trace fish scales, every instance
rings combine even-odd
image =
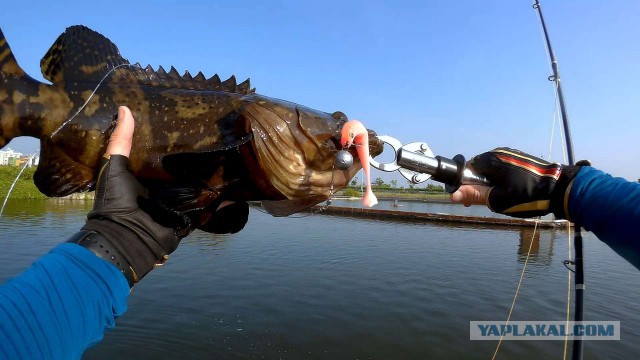
[[[359,161],[346,170],[334,170],[333,163],[335,155],[340,148],[340,130],[348,118],[341,112],[328,113],[255,93],[248,79],[239,84],[234,76],[222,81],[217,74],[207,79],[201,72],[194,76],[187,71],[181,76],[173,66],[168,70],[130,63],[121,56],[116,46],[104,36],[84,26],[72,26],[60,35],[41,61],[42,74],[51,84],[42,83],[25,74],[18,64],[0,29],[0,148],[17,136],[34,136],[41,141],[41,160],[34,178],[37,187],[47,196],[62,196],[94,189],[99,162],[114,126],[118,106],[125,105],[131,109],[136,121],[130,164],[132,172],[149,190],[154,198],[175,211],[188,215],[196,226],[206,231],[235,232],[244,226],[248,212],[244,207],[231,218],[219,218],[220,204],[231,202],[262,201],[265,208],[275,216],[287,216],[328,199],[331,185],[337,190],[345,187],[361,167]],[[383,147],[372,132],[370,147],[372,157],[381,154]],[[229,227],[213,225],[228,222]]]

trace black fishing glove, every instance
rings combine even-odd
[[[157,265],[161,265],[178,246],[180,240],[193,230],[189,219],[159,205],[146,197],[148,193],[128,170],[129,161],[127,157],[120,155],[111,155],[110,159],[103,158],[96,187],[94,208],[88,215],[88,221],[81,231],[68,241],[77,243],[90,249],[100,257],[110,262],[122,272],[131,287]]]
[[[564,219],[568,217],[568,189],[580,167],[551,163],[520,151],[508,148],[499,148],[476,156],[468,163],[478,175],[484,176],[495,186],[488,192],[487,205],[495,212],[515,217],[525,218],[545,215],[551,212],[559,219]]]

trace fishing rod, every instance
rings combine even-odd
[[[564,131],[565,141],[569,165],[575,165],[572,140],[570,130],[568,117],[562,89],[561,79],[558,68],[558,63],[551,45],[549,36],[539,0],[534,0],[533,7],[538,15],[544,36],[544,40],[551,64],[552,74],[548,79],[554,83]],[[580,225],[576,223],[574,227],[575,229],[574,244],[575,258],[574,262],[575,268],[575,298],[574,321],[583,321],[584,316],[583,312],[584,298],[584,274],[583,245]],[[573,343],[572,359],[577,360],[582,359],[583,348],[583,344],[582,340],[574,338]]]
[[[380,163],[370,158],[369,163],[377,169],[388,172],[399,171],[401,175],[411,182],[418,183],[432,179],[446,184],[445,190],[451,194],[462,184],[474,184],[486,186],[491,186],[490,181],[466,168],[466,159],[460,154],[451,159],[433,155],[433,153],[426,143],[412,143],[404,145],[398,140],[389,136],[378,136],[378,139],[391,146],[394,150],[396,155],[394,160],[389,163]],[[568,118],[557,60],[550,41],[539,0],[533,0],[533,7],[536,11],[540,21],[549,58],[552,74],[548,79],[554,83],[557,100],[563,125],[567,156],[569,165],[575,165],[573,146]],[[583,310],[585,285],[584,281],[583,241],[579,223],[575,223],[574,248],[575,254],[574,261],[568,261],[564,263],[574,265],[575,281],[575,293],[574,322],[580,322],[584,319]],[[349,153],[344,150],[338,153],[336,168],[345,169],[351,166],[353,159]],[[572,360],[582,360],[583,342],[574,336],[573,343]]]

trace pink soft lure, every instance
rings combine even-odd
[[[346,148],[356,144],[356,149],[366,177],[366,191],[363,198],[363,205],[369,207],[375,206],[378,202],[371,188],[369,154],[369,147],[368,132],[362,123],[357,120],[348,121],[343,127],[341,134],[341,145]]]

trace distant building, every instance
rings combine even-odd
[[[0,166],[24,166],[26,162],[28,167],[37,166],[40,159],[38,154],[34,155],[24,155],[9,148],[5,150],[0,150]]]
[[[16,152],[13,150],[9,148],[5,149],[7,150],[0,150],[0,166],[15,165],[17,159],[18,159],[24,155],[21,153]]]
[[[25,165],[25,162],[29,168],[30,167],[34,165],[34,163],[35,157],[27,156],[23,156],[21,157],[16,159],[15,162],[15,166],[21,167]]]

